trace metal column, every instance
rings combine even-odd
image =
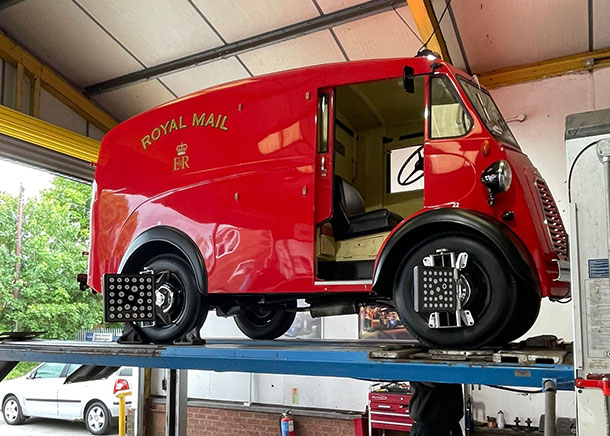
[[[134,425],[135,429],[134,436],[146,436],[146,424],[145,422],[147,402],[150,396],[151,384],[151,368],[138,368],[138,385]]]
[[[187,423],[187,390],[188,370],[179,370],[171,369],[167,371],[166,381],[167,379],[166,402],[166,436],[185,436]]]

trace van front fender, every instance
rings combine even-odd
[[[441,208],[422,213],[408,221],[404,222],[400,228],[393,232],[384,246],[377,259],[373,276],[373,289],[383,295],[391,295],[395,274],[406,253],[418,243],[429,237],[439,233],[448,233],[457,232],[468,233],[484,239],[493,245],[505,258],[507,265],[516,276],[535,285],[539,294],[540,288],[533,259],[529,255],[524,245],[514,232],[505,225],[484,214],[476,211],[454,208]]]

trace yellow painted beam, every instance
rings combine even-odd
[[[430,0],[406,0],[418,29],[421,38],[424,42],[430,40],[426,46],[431,50],[440,54],[443,60],[451,62],[449,54]]]
[[[41,86],[52,95],[96,127],[104,132],[106,132],[117,124],[117,121],[93,102],[85,97],[82,93],[50,68],[39,61],[25,49],[13,41],[4,34],[0,33],[0,57],[13,64],[22,64],[28,74],[33,77],[39,77],[41,81]]]
[[[40,108],[41,86],[41,81],[40,77],[34,77],[31,84],[30,95],[30,115],[36,118],[39,118]]]
[[[24,68],[22,64],[18,62],[16,72],[16,76],[15,81],[16,79],[15,96],[16,94],[15,103],[15,108],[18,112],[22,110],[23,102],[23,96],[24,74]]]
[[[545,61],[501,69],[479,74],[478,77],[481,84],[488,88],[493,88],[523,83],[561,75],[572,72],[588,71],[599,68],[606,67],[610,67],[610,49],[602,49],[569,56],[557,58]]]
[[[5,106],[0,106],[0,134],[6,135],[33,144],[67,155],[89,162],[97,162],[99,150],[99,142],[90,138],[84,136],[9,108]]]

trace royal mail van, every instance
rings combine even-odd
[[[96,171],[91,221],[91,244],[87,285],[106,296],[106,321],[131,323],[148,342],[168,343],[200,329],[210,309],[222,316],[234,316],[238,327],[250,338],[276,339],[288,330],[298,311],[309,310],[314,317],[354,313],[364,304],[393,306],[411,334],[429,346],[473,347],[509,341],[522,335],[537,319],[541,298],[562,299],[570,292],[562,271],[568,260],[567,235],[549,188],[516,141],[490,95],[476,80],[428,52],[416,58],[373,60],[315,66],[228,83],[164,104],[121,123],[103,138]]]

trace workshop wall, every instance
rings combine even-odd
[[[280,413],[254,412],[250,411],[193,406],[188,406],[187,411],[187,436],[205,436],[209,435],[224,436],[265,436],[279,434],[279,423]],[[355,436],[354,419],[336,419],[294,415],[295,434],[302,436],[332,435],[337,436]],[[165,404],[154,403],[146,409],[147,435],[152,436],[165,436]]]

